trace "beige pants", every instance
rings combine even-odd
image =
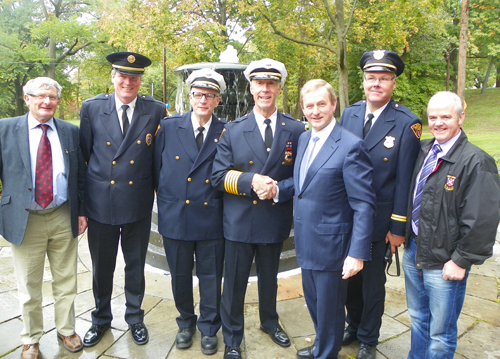
[[[56,330],[61,334],[67,336],[74,334],[75,317],[74,305],[77,289],[77,239],[72,236],[69,204],[66,203],[54,209],[39,212],[31,211],[29,215],[25,236],[20,246],[11,245],[18,287],[19,299],[23,318],[24,328],[21,334],[21,339],[24,344],[38,343],[43,333],[42,294],[42,287],[45,259],[46,254],[48,258],[52,277],[52,290],[54,302]]]

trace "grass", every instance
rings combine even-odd
[[[462,127],[464,131],[467,135],[470,142],[484,150],[494,158],[500,171],[500,88],[492,88],[486,90],[485,95],[481,95],[479,90],[467,90],[465,93],[465,100],[467,104],[465,121]],[[422,139],[428,138],[432,138],[427,125],[424,125]]]

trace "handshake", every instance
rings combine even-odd
[[[256,193],[260,200],[267,200],[275,198],[277,193],[277,182],[268,176],[261,175],[259,174],[255,174],[252,179],[251,186],[255,193]]]

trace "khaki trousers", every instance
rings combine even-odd
[[[18,293],[23,318],[24,328],[21,334],[22,344],[29,344],[38,343],[43,334],[42,292],[45,258],[47,254],[52,276],[52,292],[54,300],[55,320],[56,329],[61,334],[67,336],[74,334],[75,316],[74,305],[77,289],[77,239],[72,236],[69,205],[67,201],[66,203],[54,209],[43,211],[30,211],[24,239],[20,246],[11,245],[18,287]]]

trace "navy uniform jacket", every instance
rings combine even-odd
[[[219,141],[217,153],[213,167],[212,181],[216,189],[224,192],[224,236],[227,240],[256,244],[281,243],[289,237],[293,216],[293,203],[291,199],[282,203],[275,203],[271,200],[260,201],[250,186],[254,173],[266,175],[278,181],[292,177],[299,135],[304,132],[304,125],[288,115],[278,112],[276,125],[271,152],[267,154],[264,142],[253,112],[228,124]],[[287,159],[287,148],[291,150]]]
[[[191,118],[192,110],[183,115],[175,115],[161,121],[160,126],[155,142],[155,174],[157,193],[158,217],[159,233],[170,239],[183,240],[192,240],[223,239],[222,216],[222,193],[213,188],[210,179],[218,141],[226,122],[212,115],[212,122],[202,146],[199,152],[196,143]]]
[[[85,186],[85,205],[87,216],[92,219],[103,224],[120,225],[135,222],[150,215],[153,201],[153,143],[159,122],[165,115],[166,111],[165,105],[149,96],[138,96],[130,127],[125,138],[123,137],[116,109],[114,94],[102,94],[83,102],[80,114],[80,127],[81,145],[87,165],[87,170]]]
[[[408,199],[411,177],[420,146],[421,120],[407,108],[396,103],[391,99],[369,132],[364,140],[367,146],[374,169],[373,176],[373,185],[377,198],[377,210],[372,241],[384,240],[389,230],[395,235],[404,236],[405,232]],[[344,110],[340,120],[342,126],[362,139],[366,106],[366,101],[360,101]]]
[[[375,196],[372,186],[372,165],[364,142],[348,131],[344,129],[337,123],[308,169],[302,188],[299,191],[299,172],[306,148],[311,136],[311,131],[306,132],[300,137],[293,179],[295,189],[294,204],[294,222],[295,244],[298,263],[304,269],[322,271],[342,271],[344,260],[347,255],[358,259],[371,260],[370,245],[375,209]]]
[[[0,219],[0,233],[8,242],[20,246],[23,240],[28,220],[29,210],[32,200],[32,180],[30,154],[28,139],[28,126],[27,115],[18,117],[0,120],[0,180],[2,181],[3,189],[1,200]],[[62,148],[63,157],[68,184],[68,200],[70,208],[72,236],[77,238],[78,232],[78,216],[84,216],[83,193],[85,165],[79,145],[78,128],[67,122],[54,118],[54,121]]]

